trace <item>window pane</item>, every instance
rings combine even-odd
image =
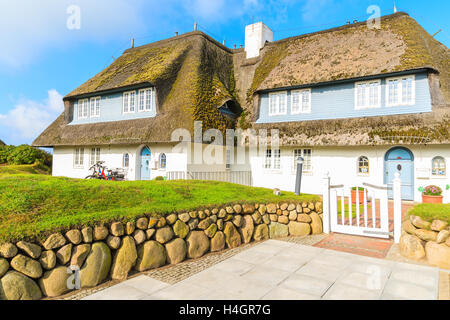
[[[79,164],[82,165],[84,164],[84,148],[80,148],[80,155]]]
[[[367,157],[363,156],[358,159],[358,172],[361,173],[369,173],[369,161]]]
[[[275,114],[276,112],[277,105],[276,101],[278,96],[276,95],[271,95],[269,99],[270,101],[270,107],[269,105],[270,111],[269,109],[270,114]]]
[[[152,92],[154,92],[150,89],[147,89],[145,92],[146,101],[145,104],[145,108],[147,111],[152,109]]]
[[[311,149],[304,149],[303,152],[303,156],[304,160],[303,169],[302,171],[310,171],[312,170],[311,159]]]
[[[267,169],[271,168],[271,149],[267,149],[266,152],[265,162],[264,167]]]
[[[378,105],[379,102],[378,101],[379,83],[378,82],[374,82],[370,84],[369,91],[369,104],[370,106],[374,106]]]
[[[365,106],[365,102],[366,98],[365,95],[365,91],[366,87],[365,84],[358,84],[357,87],[357,105],[360,106]]]
[[[412,78],[410,77],[408,78],[403,78],[402,81],[402,102],[405,103],[411,103],[412,101]]]
[[[292,92],[292,102],[291,111],[292,113],[296,113],[300,112],[300,100],[301,96],[300,92]]]
[[[140,91],[139,92],[139,105],[138,109],[139,111],[143,111],[145,107],[145,92],[146,91],[142,90]]]
[[[134,112],[135,110],[135,92],[131,92],[130,95],[129,110],[130,112]]]
[[[310,109],[310,92],[308,91],[304,91],[302,94],[302,111],[304,112],[308,112]]]
[[[275,149],[274,152],[274,169],[280,169],[280,151],[279,149]]]
[[[129,95],[128,93],[124,93],[123,98],[123,107],[124,105],[123,110],[124,112],[128,112],[129,108],[128,106],[129,100]]]
[[[398,93],[399,95],[398,89],[399,91],[398,84],[398,80],[390,80],[389,83],[388,87],[389,89],[389,97],[388,97],[390,105],[391,104],[397,104],[398,102]]]
[[[286,113],[287,110],[286,101],[287,96],[286,93],[283,93],[279,95],[279,113]]]

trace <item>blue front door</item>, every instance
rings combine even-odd
[[[385,156],[385,164],[384,166],[385,170],[384,181],[389,187],[388,191],[388,195],[391,199],[393,195],[393,191],[392,189],[394,176],[396,172],[400,173],[401,184],[401,188],[402,200],[414,200],[414,159],[413,155],[411,151],[405,148],[401,147],[396,147],[388,151]]]
[[[144,147],[141,152],[141,180],[150,180],[150,169],[151,153],[148,147]]]

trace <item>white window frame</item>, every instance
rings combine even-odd
[[[361,176],[369,176],[370,174],[370,160],[368,156],[362,155],[357,157],[357,174]],[[360,171],[361,167],[361,162],[362,158],[368,159],[367,160],[367,172],[362,172]]]
[[[414,105],[415,103],[415,95],[416,97],[415,90],[415,75],[406,75],[408,76],[404,76],[396,77],[386,78],[386,92],[385,96],[386,104],[387,107],[402,106]],[[404,78],[412,78],[411,95],[411,102],[403,103],[403,92],[402,79],[406,79]],[[389,85],[389,81],[393,81],[394,80],[399,80],[398,97],[398,102],[396,103],[390,103],[389,100],[389,92],[390,94]]]
[[[304,163],[302,168],[302,172],[305,173],[311,173],[313,172],[312,159],[312,153],[313,153],[311,148],[294,148],[292,152],[293,158],[293,162],[292,172],[295,173],[296,171],[297,165],[296,161],[298,157],[299,156],[300,156],[304,159]],[[309,159],[307,158],[309,157],[305,156],[306,150],[310,150],[310,154]],[[299,151],[301,152],[299,154],[298,150]]]
[[[291,114],[304,114],[311,113],[311,100],[312,96],[310,87],[307,89],[292,90],[290,95],[291,97]],[[298,111],[294,111],[294,94],[296,93],[300,93],[300,103]],[[307,92],[309,96],[309,103],[305,106],[303,103],[303,93]]]
[[[148,112],[153,110],[154,101],[155,97],[155,92],[154,88],[143,88],[145,89],[140,89],[138,93],[138,112]],[[141,106],[141,96],[143,97],[143,101],[144,103],[142,111],[140,108]]]
[[[125,153],[124,155],[123,153],[123,157],[122,164],[123,168],[129,168],[130,162],[130,157],[129,153]]]
[[[100,117],[100,105],[101,97],[91,97],[89,103],[90,117],[92,118],[96,118]],[[94,102],[94,106],[93,104]]]
[[[90,107],[88,98],[84,98],[86,99],[79,99],[78,102],[78,119],[87,119],[89,116],[89,109]]]
[[[226,170],[230,170],[231,168],[231,151],[230,149],[226,149],[226,156],[225,154],[226,158],[225,161],[226,167],[225,165]]]
[[[73,158],[73,164],[74,168],[78,169],[80,168],[84,168],[84,148],[76,148],[74,149]]]
[[[354,104],[355,110],[360,110],[376,108],[380,108],[381,106],[381,81],[382,80],[378,79],[377,80],[363,81],[355,82],[354,89]],[[376,104],[370,104],[370,84],[373,84],[371,83],[376,83],[378,84],[378,88],[377,97],[378,103]],[[358,86],[361,85],[365,85],[365,100],[363,105],[359,105],[358,102]]]
[[[432,158],[431,165],[431,174],[433,178],[445,178],[447,175],[447,165],[446,160],[444,157],[440,156],[436,156]],[[434,171],[434,164],[436,160],[440,160],[443,161],[444,167],[444,174],[435,174]]]
[[[123,92],[123,104],[122,109],[124,114],[131,114],[136,112],[137,104],[138,100],[137,99],[137,95],[135,90],[131,91]],[[133,93],[134,95],[134,102],[133,111],[130,110],[131,104],[131,97]],[[125,104],[127,107],[127,109],[125,109]],[[124,103],[127,102],[127,104]]]
[[[89,165],[91,166],[100,161],[101,152],[101,148],[99,147],[91,147],[90,150],[89,157]]]
[[[269,116],[284,115],[288,114],[287,113],[287,91],[281,91],[277,92],[273,92],[269,93],[269,99],[268,112]],[[284,112],[280,112],[280,100],[281,99],[277,98],[276,111],[274,112],[271,111],[271,107],[272,101],[276,95],[276,97],[278,97],[282,96],[280,95],[284,95],[285,105],[285,111]]]
[[[269,170],[280,171],[281,169],[281,150],[279,149],[274,149],[268,148],[266,150],[263,162],[263,167],[265,170]]]
[[[165,153],[161,153],[159,156],[159,169],[162,170],[166,170],[167,166],[167,155]],[[164,155],[165,164],[164,162],[164,168],[162,165],[162,159]]]

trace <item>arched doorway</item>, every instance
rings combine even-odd
[[[141,158],[141,167],[140,176],[141,180],[150,180],[151,167],[150,163],[151,159],[151,152],[149,148],[145,146],[146,147],[143,147],[140,154]]]
[[[402,200],[414,200],[414,157],[411,151],[404,147],[394,147],[386,152],[384,164],[385,171],[384,178],[384,183],[388,185],[389,189],[388,194],[391,199],[394,191],[392,189],[394,176],[396,172],[400,173],[401,184],[401,188]]]

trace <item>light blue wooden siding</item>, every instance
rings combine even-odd
[[[141,112],[137,111],[138,107],[137,103],[138,101],[138,90],[136,90],[136,103],[135,107],[136,111],[133,113],[123,113],[123,106],[122,101],[123,93],[118,93],[110,94],[101,96],[100,105],[100,117],[91,117],[83,119],[78,119],[78,100],[75,101],[74,106],[73,121],[69,124],[85,124],[90,123],[105,122],[125,120],[155,117],[156,115],[155,99],[153,99],[152,104],[152,111],[147,111]]]
[[[431,100],[427,75],[426,73],[415,74],[415,105],[399,106],[386,107],[386,79],[381,77],[381,107],[371,109],[355,110],[355,83],[344,83],[311,88],[311,113],[301,114],[291,114],[291,101],[290,90],[287,90],[288,96],[287,100],[288,106],[288,111],[286,115],[269,116],[268,112],[269,98],[269,94],[265,93],[261,95],[260,106],[260,114],[257,123],[267,123],[297,121],[330,119],[364,117],[427,112],[431,112]]]

